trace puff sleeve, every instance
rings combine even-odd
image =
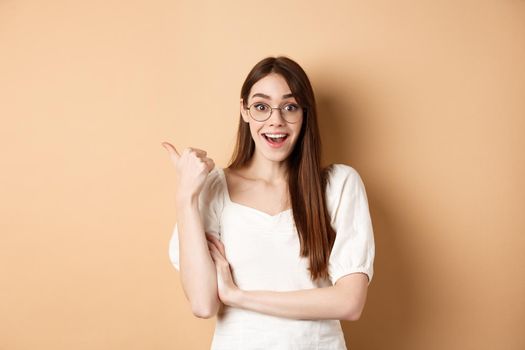
[[[332,226],[336,232],[336,239],[329,258],[329,273],[331,282],[335,285],[338,279],[346,275],[357,272],[362,272],[368,275],[368,284],[370,284],[373,276],[373,264],[375,253],[375,245],[373,233],[373,228],[370,215],[367,196],[362,179],[355,169],[345,164],[336,164],[333,175],[330,181],[330,197],[332,205]]]
[[[220,182],[218,176],[218,169],[216,168],[209,173],[198,198],[198,205],[201,218],[205,232],[213,232],[218,237],[220,237],[220,225],[219,214],[221,210],[221,193]],[[169,243],[169,257],[172,264],[177,270],[180,270],[179,253],[179,238],[178,223],[175,223]]]

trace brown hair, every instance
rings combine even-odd
[[[317,119],[316,104],[312,87],[304,70],[293,60],[284,56],[264,58],[254,66],[247,76],[241,88],[241,95],[245,109],[252,86],[258,81],[270,73],[280,74],[286,81],[294,97],[303,108],[303,122],[299,136],[293,150],[286,161],[288,166],[288,186],[291,200],[293,216],[298,233],[301,247],[300,252],[301,257],[308,257],[310,265],[309,269],[312,280],[328,278],[328,264],[330,253],[334,243],[336,234],[330,223],[330,217],[326,206],[325,191],[331,166],[322,169],[320,164],[321,152],[321,142]],[[239,121],[237,139],[234,151],[227,168],[232,169],[239,169],[248,164],[255,151],[255,143],[251,137],[249,123],[244,122],[241,114]]]

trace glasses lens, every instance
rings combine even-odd
[[[267,119],[269,117],[271,110],[270,106],[264,103],[256,103],[250,106],[250,113],[253,118],[257,121],[263,121]]]
[[[297,122],[300,118],[302,114],[302,108],[298,105],[294,103],[291,103],[281,107],[281,114],[284,119],[289,123],[293,123]],[[249,109],[251,115],[254,120],[258,121],[264,121],[268,119],[271,113],[272,109],[268,104],[262,103],[256,103],[251,105]]]
[[[297,122],[300,118],[302,114],[302,108],[298,105],[294,103],[292,103],[286,105],[282,107],[281,111],[284,119],[289,123],[293,123]]]

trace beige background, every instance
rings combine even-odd
[[[343,162],[356,168],[365,182],[375,231],[376,247],[375,274],[364,313],[359,322],[342,322],[350,349],[525,349],[525,291],[525,190],[522,182],[525,177],[525,1],[353,1],[311,2],[295,1],[237,2],[143,1],[4,1],[0,1],[0,136],[1,144],[0,201],[0,350],[37,349],[208,349],[216,319],[195,319],[183,295],[177,271],[168,263],[168,241],[175,221],[173,167],[160,141],[170,141],[180,149],[190,145],[207,150],[218,166],[225,166],[233,149],[238,118],[238,100],[242,82],[254,63],[269,55],[287,55],[302,64],[311,79],[319,104],[324,150],[324,163]]]

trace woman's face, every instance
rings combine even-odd
[[[294,123],[288,123],[281,114],[282,110],[276,109],[273,110],[270,117],[265,121],[261,122],[254,120],[250,115],[248,111],[243,108],[243,102],[242,98],[240,102],[241,114],[244,121],[249,123],[251,134],[256,146],[256,150],[268,159],[275,161],[284,161],[292,151],[298,139],[303,120],[302,112],[298,121]],[[272,107],[282,107],[291,103],[298,104],[295,98],[287,95],[291,95],[291,91],[286,81],[281,75],[275,73],[271,73],[266,76],[255,83],[252,87],[246,105],[248,109],[254,102],[263,102]],[[287,134],[286,138],[280,143],[273,142],[264,135],[268,133],[275,136],[279,134]]]

